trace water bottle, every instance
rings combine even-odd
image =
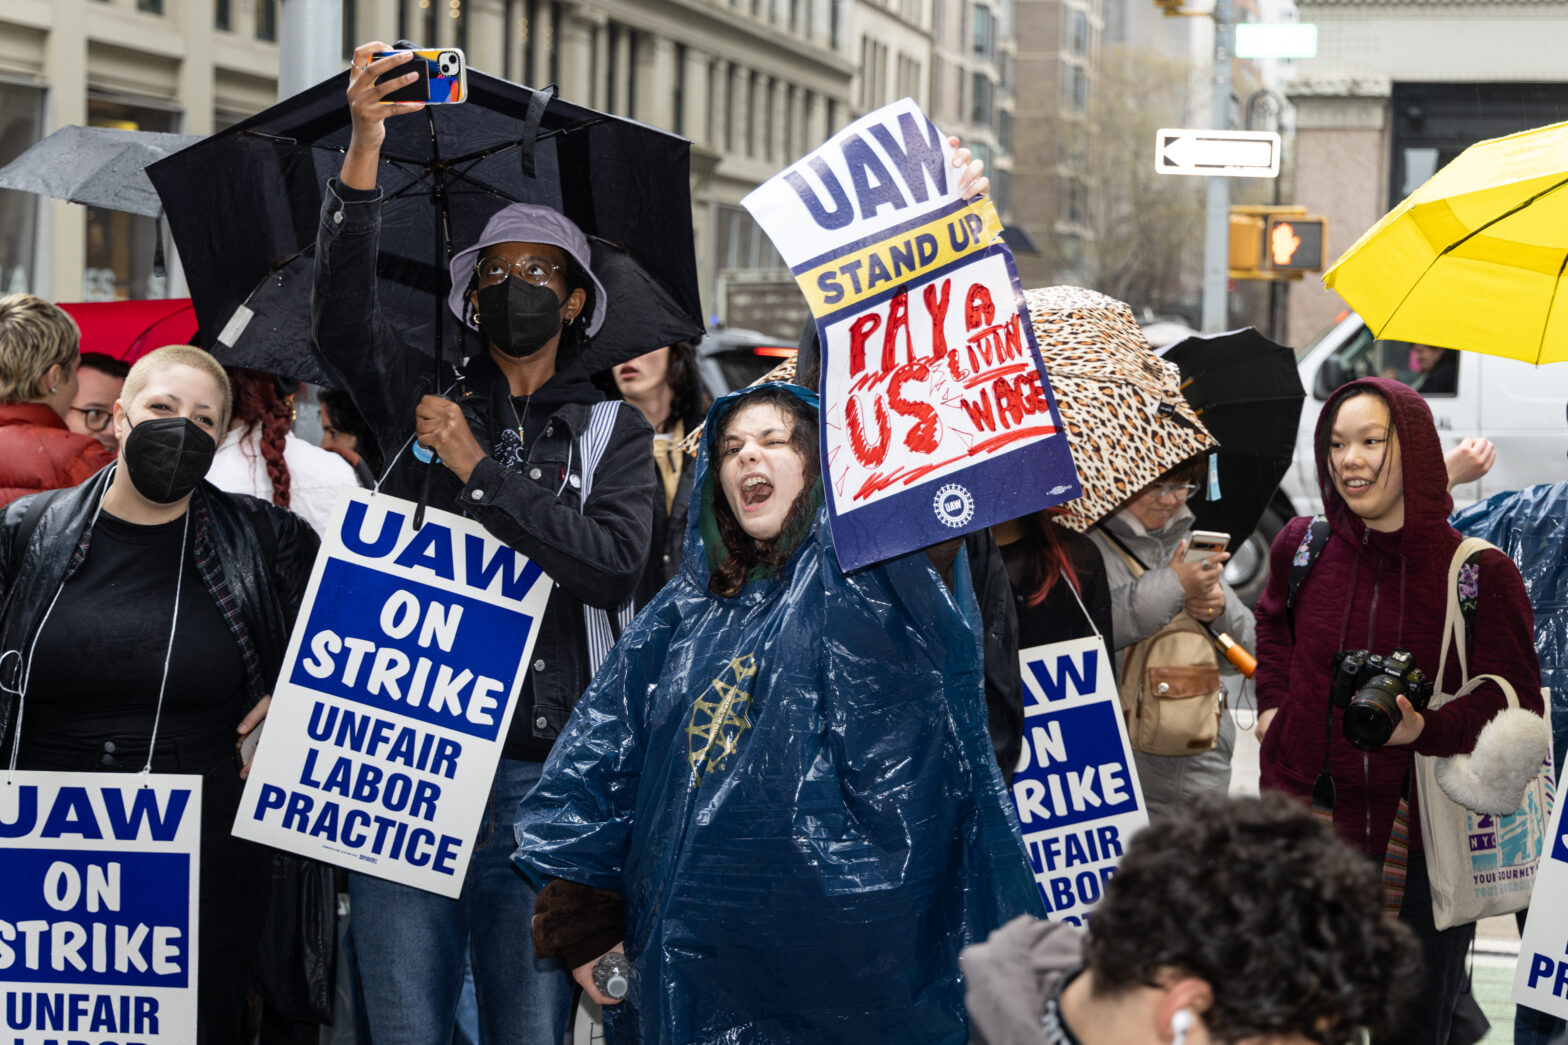
[[[632,978],[632,969],[624,953],[617,951],[611,951],[602,956],[595,964],[593,970],[593,981],[596,987],[604,996],[618,1001],[626,997],[630,989]]]

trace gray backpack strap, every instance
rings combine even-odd
[[[594,476],[608,446],[622,403],[613,400],[595,403],[592,408],[589,424],[578,440],[582,460],[580,512],[584,511],[591,492]],[[583,606],[587,635],[590,675],[595,674],[607,656],[619,633],[631,620],[632,603],[629,598],[616,612],[616,619],[613,626],[608,612],[588,605]]]

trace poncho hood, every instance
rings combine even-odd
[[[692,490],[682,568],[695,584],[705,589],[713,572],[728,556],[719,535],[714,506],[717,499],[722,496],[714,454],[717,435],[725,418],[748,399],[764,389],[776,389],[794,396],[811,408],[814,416],[819,406],[818,396],[804,387],[780,382],[771,382],[761,385],[751,386],[729,393],[717,400],[709,410],[703,430]],[[798,554],[799,544],[818,522],[818,509],[790,521]],[[823,499],[820,477],[811,491],[819,509]],[[767,571],[755,571],[748,580],[767,580]]]

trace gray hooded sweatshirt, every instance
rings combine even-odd
[[[961,960],[966,986],[966,1005],[970,1018],[970,1045],[1046,1045],[1050,1042],[1042,1023],[1047,1000],[1059,991],[1063,978],[1082,966],[1085,935],[1077,926],[1020,916],[994,931],[985,942],[963,949]]]

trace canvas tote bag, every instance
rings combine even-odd
[[[1554,786],[1549,742],[1544,760],[1526,786],[1518,808],[1508,813],[1473,811],[1451,797],[1442,782],[1453,768],[1441,764],[1471,757],[1463,755],[1445,759],[1414,754],[1414,767],[1435,926],[1440,930],[1523,909],[1527,905],[1544,848]],[[1450,569],[1443,645],[1436,680],[1441,687],[1450,646],[1457,650],[1463,685],[1453,694],[1434,693],[1430,706],[1435,709],[1465,697],[1488,680],[1504,691],[1510,709],[1521,708],[1515,689],[1507,680],[1495,675],[1470,676],[1468,668],[1468,637],[1459,602],[1460,571],[1469,557],[1494,546],[1477,538],[1467,538],[1455,552]]]

